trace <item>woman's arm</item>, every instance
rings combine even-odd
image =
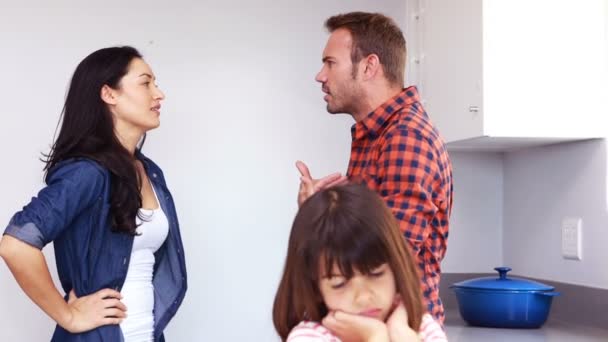
[[[0,243],[0,255],[4,260],[13,274],[18,283],[26,294],[46,313],[55,321],[62,326],[69,320],[70,312],[67,304],[55,287],[52,281],[44,255],[40,250],[25,243],[9,235],[4,235]]]
[[[97,292],[89,296],[78,298],[71,292],[69,303],[66,303],[52,281],[46,261],[42,251],[9,235],[4,235],[0,241],[0,255],[6,263],[20,286],[30,299],[58,324],[70,332],[75,333],[90,330],[102,325],[113,324],[118,324],[125,316],[126,307],[119,301],[120,293],[114,290],[106,289]]]

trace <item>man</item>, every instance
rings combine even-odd
[[[440,263],[446,252],[450,213],[452,205],[452,173],[451,164],[445,145],[421,104],[416,87],[403,88],[406,53],[405,40],[401,31],[391,19],[381,14],[355,12],[330,17],[324,24],[330,33],[322,58],[323,65],[315,80],[322,84],[328,113],[348,113],[357,121],[351,128],[352,138],[351,152],[347,176],[352,181],[363,182],[380,194],[394,213],[406,239],[410,243],[421,272],[422,290],[430,313],[442,323],[444,318],[443,306],[439,297]],[[316,191],[345,181],[346,177],[334,173],[321,179],[313,179],[305,164],[298,160],[297,167],[302,175],[298,200],[300,204]]]

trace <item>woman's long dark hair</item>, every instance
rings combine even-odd
[[[94,160],[109,170],[111,174],[111,215],[112,231],[136,234],[136,223],[135,219],[142,202],[140,193],[141,183],[136,170],[133,156],[122,146],[115,133],[112,115],[107,105],[101,98],[101,90],[104,85],[119,90],[122,77],[127,73],[131,60],[143,57],[135,48],[127,46],[106,48],[95,51],[82,60],[73,74],[61,116],[61,127],[58,135],[45,159],[45,178],[48,182],[49,173],[57,163],[72,158],[84,157]]]
[[[400,295],[408,315],[408,324],[413,330],[418,331],[425,311],[417,266],[405,239],[400,231],[395,217],[377,193],[360,184],[351,184],[343,186],[333,187],[317,193],[304,202],[296,215],[291,231],[283,274],[275,297],[273,309],[273,320],[275,328],[282,340],[286,340],[291,330],[303,320],[320,322],[328,312],[319,289],[319,280],[327,275],[321,274],[322,270],[331,270],[335,264],[347,279],[351,278],[356,270],[364,274],[370,274],[376,268],[384,263],[389,265],[395,277],[397,291]]]

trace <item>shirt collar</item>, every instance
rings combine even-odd
[[[399,112],[403,107],[420,101],[418,92],[414,85],[404,89],[398,94],[393,97],[368,114],[364,119],[354,124],[351,128],[352,141],[361,139],[367,136],[374,138],[380,135],[386,124],[393,116],[393,114]]]

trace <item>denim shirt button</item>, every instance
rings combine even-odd
[[[155,173],[153,173],[152,176],[153,178],[157,178],[157,174]]]
[[[123,260],[123,265],[126,265],[127,261],[127,260],[126,256]]]

